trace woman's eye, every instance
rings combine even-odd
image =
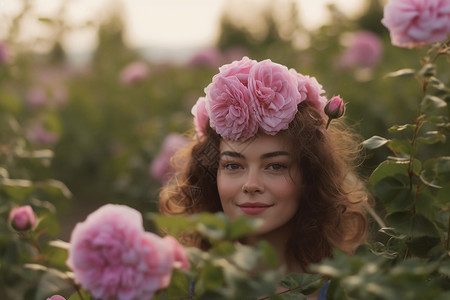
[[[222,166],[226,169],[229,170],[236,170],[240,168],[240,165],[235,163],[226,163]]]
[[[273,163],[275,164],[270,164],[268,167],[268,169],[274,171],[278,171],[286,169],[287,167],[286,165],[278,163]]]

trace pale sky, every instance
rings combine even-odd
[[[69,7],[65,20],[76,27],[90,20],[101,20],[112,7],[111,3],[118,2],[122,4],[121,8],[126,24],[126,41],[129,46],[136,47],[154,46],[175,48],[179,47],[206,46],[214,44],[221,15],[224,5],[228,0],[32,0],[35,18],[27,22],[26,29],[27,36],[22,38],[29,40],[31,36],[35,38],[50,34],[46,26],[36,21],[37,17],[47,17],[51,18],[57,13],[62,1],[69,1]],[[350,15],[360,12],[366,1],[356,0],[296,0],[300,9],[299,14],[304,26],[311,29],[317,27],[329,17],[326,13],[326,4],[333,2],[344,12]],[[88,51],[95,46],[95,33],[88,28],[75,30],[66,37],[65,46],[72,51]],[[0,40],[5,36],[6,20],[20,11],[23,1],[17,0],[0,0]],[[243,6],[236,10],[244,20],[253,10],[249,4],[260,6],[264,3],[271,0],[230,0]],[[286,0],[282,0],[278,3],[290,3]]]

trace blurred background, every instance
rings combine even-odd
[[[316,1],[302,0],[245,1],[231,0],[0,0],[0,130],[2,165],[10,165],[8,177],[40,181],[52,178],[65,184],[71,192],[71,198],[47,201],[43,195],[37,203],[56,207],[61,226],[55,235],[67,241],[75,223],[85,219],[86,215],[105,203],[122,203],[136,208],[143,212],[156,211],[159,188],[166,178],[168,151],[185,141],[178,134],[192,129],[191,108],[221,65],[246,56],[258,60],[269,59],[317,78],[327,92],[328,97],[339,94],[347,103],[347,119],[364,138],[384,134],[391,125],[406,122],[415,116],[415,107],[409,99],[418,95],[417,84],[411,80],[401,81],[403,85],[398,89],[399,81],[383,78],[386,73],[406,67],[418,67],[420,51],[393,47],[390,43],[388,32],[381,24],[383,4],[388,1],[374,0]],[[367,176],[386,155],[382,149],[369,152],[366,160],[360,167],[361,174]],[[32,159],[17,159],[12,162],[9,155],[13,149],[16,153],[34,153]],[[18,201],[27,202],[23,194]]]

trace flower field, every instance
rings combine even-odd
[[[40,20],[53,31],[60,32],[47,42],[48,52],[34,52],[33,41],[25,43],[16,39],[24,18],[30,16],[29,1],[23,0],[23,12],[6,21],[10,34],[0,41],[0,299],[75,299],[256,299],[271,295],[269,299],[302,299],[328,281],[328,299],[431,299],[442,300],[450,298],[450,13],[450,0],[367,0],[367,10],[355,19],[349,19],[335,6],[329,6],[334,19],[316,30],[308,31],[299,23],[293,5],[281,23],[271,6],[287,2],[269,1],[267,12],[259,16],[260,31],[240,26],[228,11],[221,19],[220,32],[214,47],[200,51],[185,63],[171,63],[146,60],[141,51],[127,47],[124,41],[124,26],[119,13],[89,25],[96,29],[98,44],[86,64],[70,64],[63,45],[63,36],[72,30],[61,18]],[[372,195],[370,244],[361,246],[352,257],[336,251],[334,257],[312,267],[315,274],[297,274],[282,278],[270,245],[263,243],[251,248],[236,242],[254,230],[256,223],[246,219],[229,220],[222,214],[167,217],[158,214],[158,193],[171,174],[170,159],[177,149],[189,142],[184,134],[198,132],[205,110],[202,98],[218,67],[244,56],[260,61],[269,59],[315,77],[319,83],[309,83],[323,99],[325,109],[337,117],[343,115],[362,137],[361,144],[366,156],[357,169],[367,180],[367,186]],[[186,231],[195,231],[211,242],[212,250],[208,252],[181,246],[174,237]],[[273,295],[276,282],[289,289],[289,293]],[[255,272],[261,264],[269,268],[264,272]],[[257,130],[246,125],[245,130]]]

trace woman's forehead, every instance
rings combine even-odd
[[[268,135],[263,133],[259,133],[252,138],[244,142],[238,141],[233,141],[222,139],[220,145],[220,152],[228,151],[235,152],[243,154],[250,153],[263,154],[271,152],[275,152],[279,151],[286,152],[290,152],[290,147],[288,142],[288,138],[284,135],[279,134],[275,135]]]

